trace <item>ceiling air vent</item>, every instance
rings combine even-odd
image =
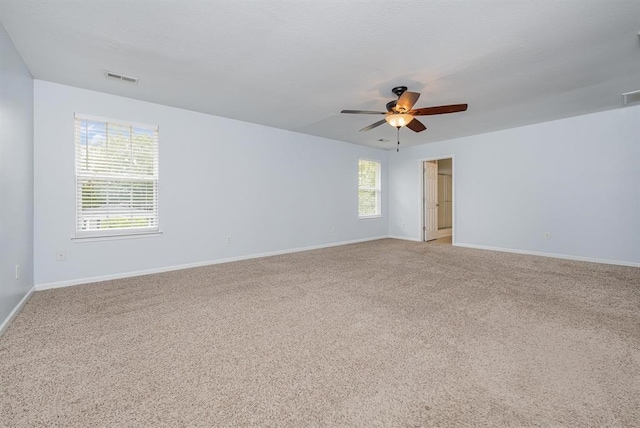
[[[138,80],[137,78],[123,75],[107,71],[104,72],[105,78],[112,80],[116,80],[130,83],[134,84],[137,84]]]
[[[623,105],[626,105],[640,102],[640,89],[639,91],[635,91],[622,94],[623,100]]]

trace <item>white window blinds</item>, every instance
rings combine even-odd
[[[125,123],[87,116],[75,115],[76,176],[76,237],[116,235],[155,232],[159,231],[158,214],[158,127]]]
[[[358,203],[359,217],[361,218],[381,216],[381,181],[380,177],[381,165],[379,162],[359,159],[358,176],[358,181],[359,185],[358,190]]]

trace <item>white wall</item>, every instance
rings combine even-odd
[[[89,279],[361,239],[388,235],[421,239],[421,159],[454,155],[456,208],[455,243],[640,264],[640,143],[640,107],[627,108],[404,149],[400,153],[383,151],[41,81],[35,81],[35,283],[44,286],[82,282]],[[74,229],[74,177],[73,116],[74,112],[160,125],[160,210],[162,236],[151,238],[82,242],[72,240]],[[383,219],[359,221],[357,217],[357,158],[379,159],[383,166]],[[67,261],[54,261],[57,250],[67,251]],[[544,239],[544,232],[552,233],[552,239]]]
[[[291,249],[387,235],[387,153],[383,151],[179,109],[36,80],[35,85],[35,285],[81,282],[86,279]],[[74,116],[75,112],[115,119],[159,125],[159,192],[161,237],[83,242],[73,241],[75,196],[74,183]],[[359,221],[357,210],[357,168],[359,156],[381,161],[383,170],[383,218]],[[67,261],[56,261],[55,254],[59,250],[66,250]],[[227,244],[227,236],[232,236],[232,244]]]
[[[5,321],[18,304],[27,294],[33,285],[33,79],[4,28],[0,24],[0,326]],[[19,279],[15,278],[15,265],[19,265]]]
[[[483,246],[634,264],[640,263],[640,106],[636,106],[404,149],[389,156],[389,235],[421,240],[421,159],[454,155],[454,187],[455,202],[454,239],[457,244]],[[545,232],[551,232],[551,239],[545,239]]]

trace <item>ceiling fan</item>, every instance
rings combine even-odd
[[[386,103],[387,112],[370,111],[360,110],[342,110],[341,113],[354,114],[380,114],[385,115],[385,118],[366,127],[360,130],[361,132],[370,130],[379,126],[386,122],[398,129],[398,134],[400,128],[405,126],[415,132],[423,132],[427,127],[414,116],[420,116],[446,114],[467,111],[468,104],[459,104],[438,106],[412,109],[421,94],[414,92],[408,92],[406,86],[393,87],[392,92],[399,98]]]

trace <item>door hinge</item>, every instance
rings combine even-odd
[[[424,225],[423,227],[423,231],[426,231],[426,227]]]

